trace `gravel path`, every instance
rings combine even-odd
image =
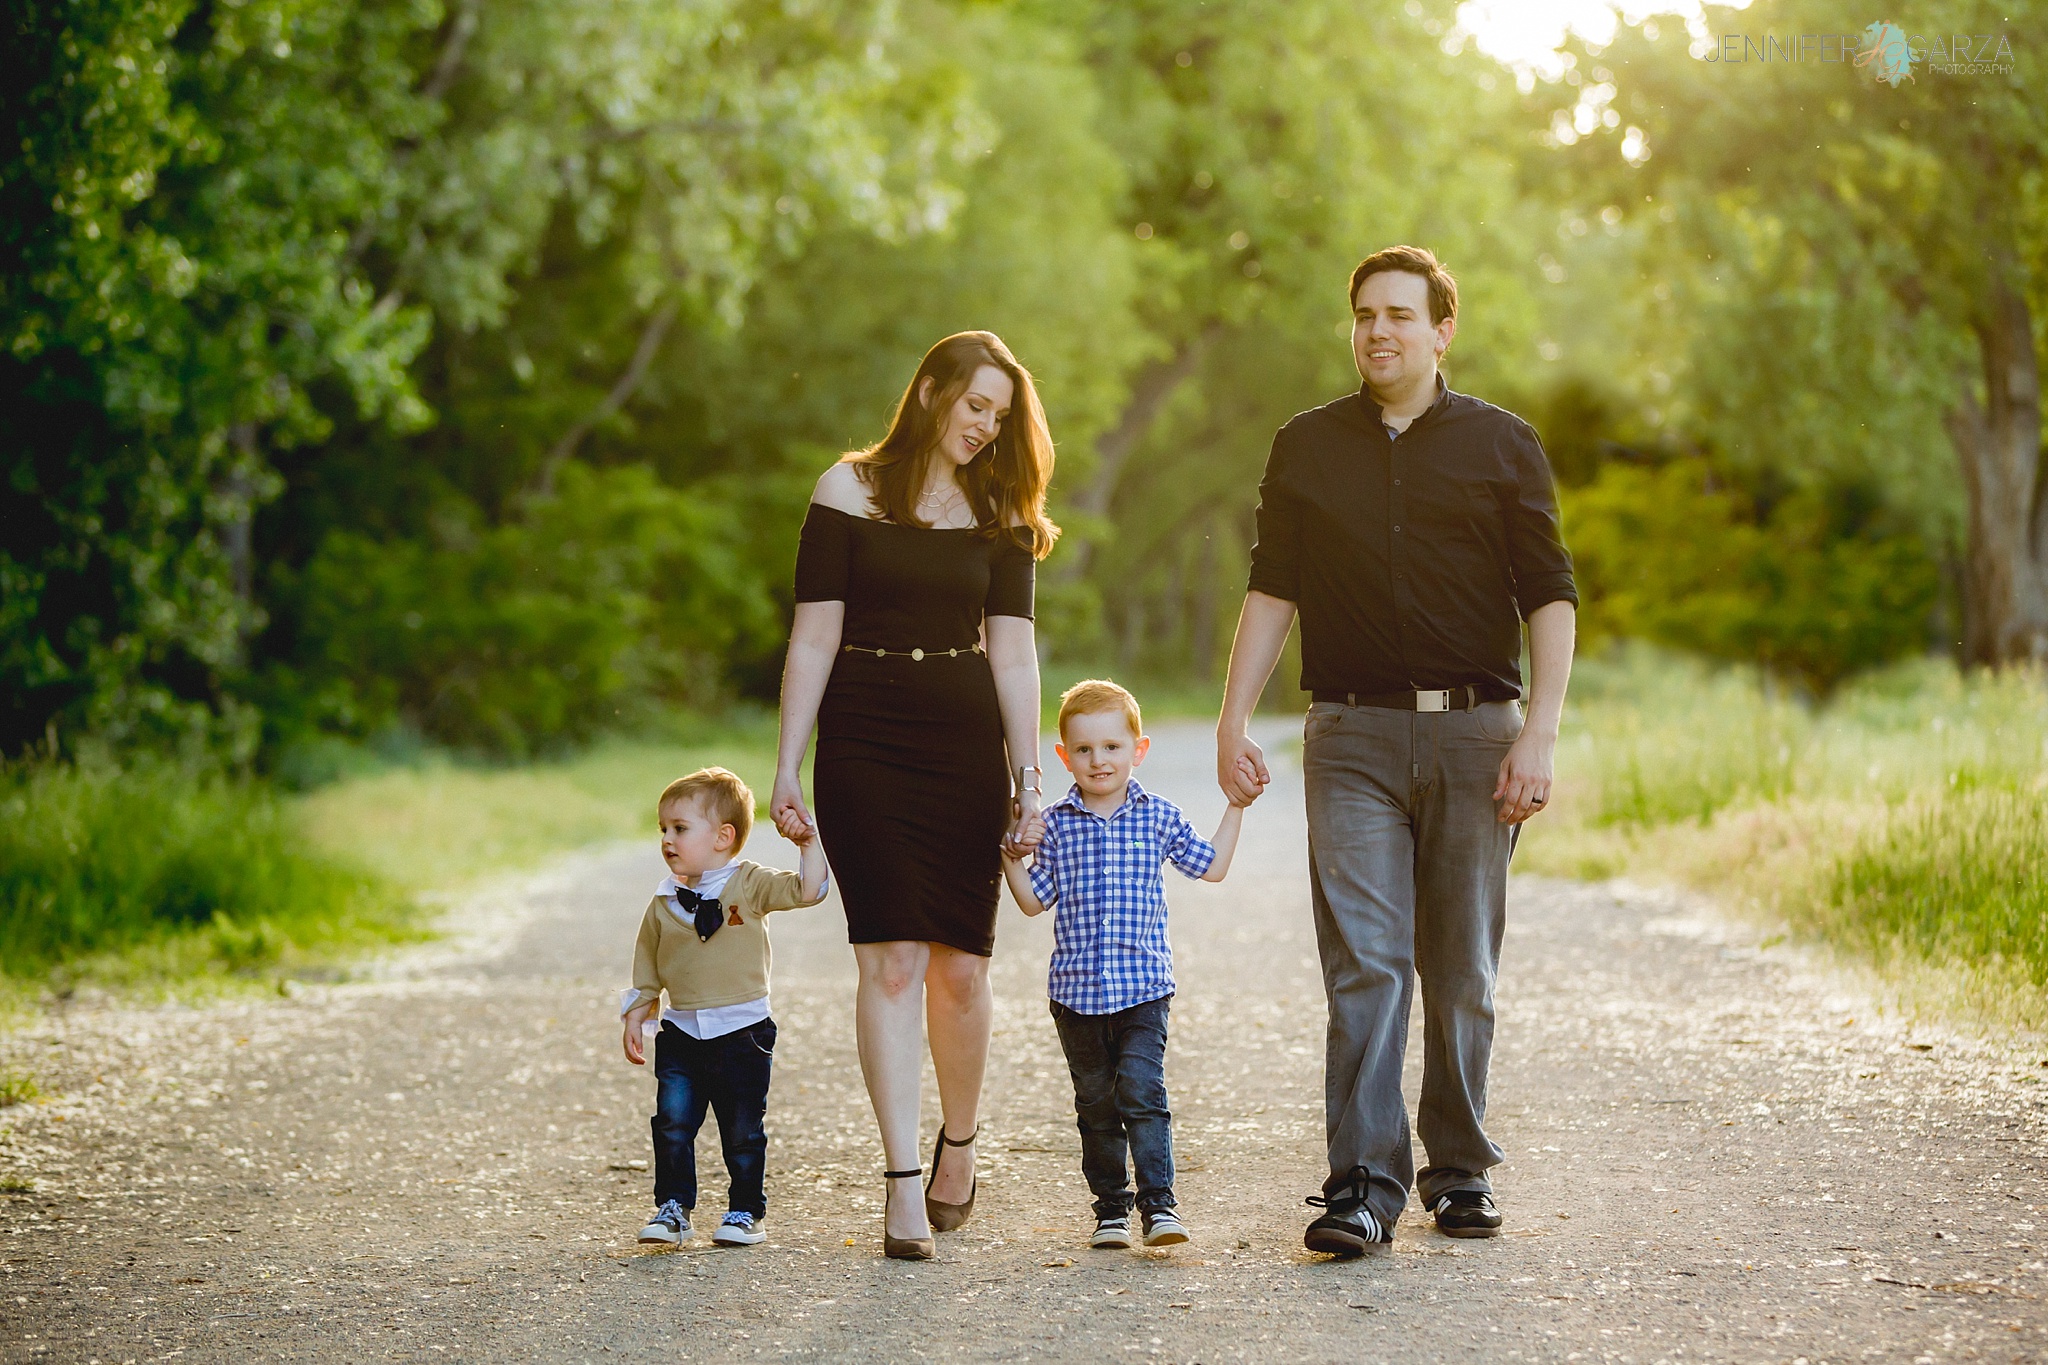
[[[1390,1256],[1337,1265],[1306,1254],[1298,1240],[1321,1175],[1321,1002],[1306,895],[1299,775],[1284,754],[1226,885],[1171,883],[1180,984],[1169,1069],[1190,1245],[1168,1253],[1092,1252],[1067,1080],[1042,995],[1050,926],[1004,910],[994,971],[998,1005],[977,1217],[923,1267],[880,1258],[880,1160],[851,1039],[852,964],[835,906],[777,917],[775,998],[782,1034],[770,1117],[770,1241],[755,1248],[640,1252],[651,1079],[619,1059],[614,997],[658,862],[650,845],[594,851],[464,906],[459,936],[360,983],[308,987],[286,1000],[150,1011],[79,1007],[0,1043],[62,1093],[52,1102],[0,1111],[0,1181],[33,1181],[33,1193],[0,1194],[0,1360],[906,1360],[2022,1361],[2048,1359],[2048,1191],[2041,1174],[2048,1063],[2014,1045],[1979,1043],[1885,1019],[1799,955],[1753,943],[1667,893],[1521,879],[1513,886],[1491,1104],[1507,1235],[1492,1243],[1445,1240],[1411,1209]],[[1206,733],[1191,725],[1162,732],[1144,776],[1207,827],[1217,813]],[[714,1190],[722,1178],[710,1125],[700,1141]],[[764,829],[754,854],[788,858]]]

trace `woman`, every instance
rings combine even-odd
[[[787,836],[809,824],[799,770],[815,723],[818,824],[844,904],[859,971],[856,1021],[859,1055],[886,1153],[885,1254],[898,1259],[930,1259],[933,1229],[950,1230],[967,1220],[975,1198],[974,1144],[992,1017],[988,970],[1000,878],[1000,847],[1040,806],[1038,677],[1032,620],[1035,567],[1059,534],[1043,511],[1054,451],[1031,377],[993,333],[969,331],[946,338],[927,352],[880,444],[845,457],[819,479],[801,534],[794,619],[783,683],[779,759],[770,815]],[[920,1081],[926,1028],[944,1115],[923,1200],[916,1198]]]

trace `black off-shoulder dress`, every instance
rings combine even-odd
[[[1019,534],[1006,530],[992,536],[968,529],[922,528],[863,517],[813,503],[803,525],[795,578],[796,601],[843,601],[846,608],[842,644],[820,707],[813,787],[820,832],[845,907],[851,943],[928,940],[987,957],[992,951],[1000,878],[1000,844],[1010,818],[1011,787],[1001,719],[990,663],[979,645],[983,616],[1032,617],[1036,562]]]

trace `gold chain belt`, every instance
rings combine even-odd
[[[842,645],[842,652],[881,657],[906,657],[919,662],[928,657],[957,657],[961,655],[981,655],[986,653],[980,644],[963,649],[959,648],[927,651],[919,647],[906,651],[899,651],[850,645]]]

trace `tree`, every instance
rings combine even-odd
[[[1535,252],[1510,161],[1486,130],[1510,128],[1520,113],[1511,85],[1493,63],[1449,40],[1454,6],[1265,1],[1219,6],[1188,0],[1047,6],[1089,41],[1088,57],[1112,111],[1104,132],[1128,168],[1132,188],[1123,214],[1142,274],[1137,307],[1151,339],[1150,353],[1127,373],[1128,398],[1064,488],[1082,530],[1064,571],[1086,574],[1104,598],[1122,662],[1212,673],[1226,640],[1249,545],[1258,474],[1274,430],[1295,412],[1355,388],[1344,286],[1352,267],[1370,250],[1402,240],[1432,245],[1459,273],[1470,312],[1454,356],[1461,384],[1491,386],[1534,346],[1529,290]]]
[[[1743,13],[1731,47],[1650,21],[1599,52],[1579,46],[1566,107],[1542,109],[1576,185],[1616,205],[1656,207],[1697,262],[1717,313],[1700,328],[1694,401],[1725,430],[1737,420],[1758,431],[1781,419],[1833,431],[1820,445],[1898,469],[1924,465],[1926,433],[1945,430],[1966,499],[1961,654],[1979,664],[2048,658],[2048,480],[2043,479],[2039,328],[2048,297],[2048,219],[2041,180],[2048,137],[2043,58],[2024,19],[2043,14],[2039,4],[1966,4],[1941,20],[1996,60],[1989,69],[1944,70],[1947,48],[1875,24],[1867,34],[1835,35],[1836,11],[1808,0],[1764,0]],[[1784,60],[1783,44],[1801,34],[1826,34],[1799,63]],[[1752,402],[1731,413],[1719,381],[1733,373]],[[1910,60],[1881,81],[1876,44]],[[1765,36],[1780,42],[1778,60],[1758,61]],[[1852,392],[1829,391],[1834,377],[1850,377]],[[1830,395],[1837,409],[1813,420]]]
[[[174,0],[97,0],[72,6],[13,6],[8,29],[14,68],[0,110],[9,156],[0,172],[4,252],[0,259],[0,398],[17,427],[5,458],[0,647],[0,749],[14,750],[64,726],[127,742],[159,738],[246,751],[255,733],[247,707],[218,707],[262,618],[252,599],[251,512],[276,489],[266,451],[322,439],[329,425],[308,387],[326,379],[363,420],[403,425],[424,415],[404,370],[425,334],[419,309],[381,308],[349,277],[342,242],[369,205],[389,140],[420,125],[405,48],[428,20],[411,6],[277,0],[202,9]]]

